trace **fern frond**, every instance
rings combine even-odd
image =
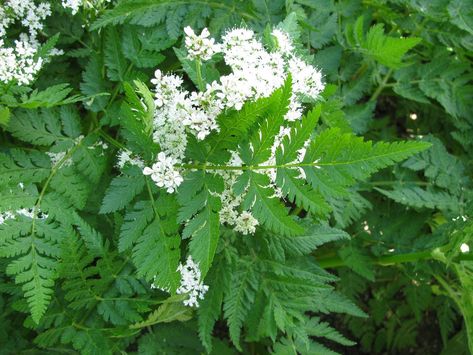
[[[40,182],[44,180],[49,176],[51,169],[51,164],[48,156],[38,151],[32,151],[28,152],[18,149],[11,149],[8,154],[0,153],[0,184],[5,185],[9,185],[13,183],[17,184],[19,182],[29,183]]]
[[[267,175],[251,172],[248,191],[245,197],[243,205],[244,209],[251,209],[254,215],[258,220],[261,223],[274,233],[280,233],[284,235],[296,235],[301,233],[305,230],[288,215],[286,209],[274,194],[274,190],[269,186],[270,180]]]
[[[115,177],[110,184],[105,194],[100,210],[102,214],[113,212],[124,208],[139,194],[143,191],[145,184],[144,176],[138,168],[133,167],[127,171],[130,174],[125,174]]]
[[[38,323],[45,313],[53,293],[54,280],[57,275],[57,269],[61,254],[59,245],[65,234],[70,231],[64,228],[60,229],[58,223],[38,219],[36,214],[32,217],[19,216],[0,225],[0,256],[14,259],[7,266],[7,273],[15,277],[15,282],[21,285],[34,322]]]
[[[268,109],[264,116],[264,119],[255,130],[247,143],[241,146],[240,149],[244,163],[248,165],[258,165],[268,160],[271,154],[271,147],[273,146],[275,138],[284,122],[284,117],[288,110],[290,101],[292,88],[290,74],[282,87],[275,91],[267,100],[269,103]]]
[[[230,337],[234,345],[241,351],[240,338],[241,330],[244,321],[248,315],[251,305],[254,301],[259,282],[257,275],[254,269],[254,264],[250,262],[240,262],[232,277],[230,289],[226,291],[225,296],[224,310],[225,318],[227,319],[229,327]]]
[[[188,221],[183,231],[183,238],[191,238],[189,249],[190,253],[195,261],[199,263],[199,267],[204,278],[210,268],[216,251],[220,235],[220,225],[219,212],[221,208],[221,200],[212,193],[221,193],[223,190],[223,181],[220,176],[208,174],[201,172],[194,172],[188,175],[178,191],[178,199],[181,206],[179,213],[179,222]]]
[[[441,210],[448,210],[456,212],[459,212],[461,204],[457,198],[443,191],[433,191],[425,190],[417,186],[407,186],[405,187],[399,187],[392,190],[388,190],[377,188],[375,188],[376,190],[389,198],[401,204],[417,208],[428,208],[433,209],[437,208]]]
[[[352,185],[358,180],[364,180],[372,174],[381,169],[394,164],[414,154],[430,147],[430,143],[422,142],[401,142],[389,143],[381,142],[373,144],[370,140],[364,143],[363,139],[350,134],[341,134],[338,129],[330,129],[324,131],[315,138],[308,147],[302,164],[309,183],[323,194],[332,195],[339,195],[345,192],[345,187]]]

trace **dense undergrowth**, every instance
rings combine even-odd
[[[469,354],[473,352],[473,202],[472,176],[473,120],[473,7],[469,0],[360,0],[224,1],[106,0],[61,1],[5,0],[0,5],[0,311],[0,354],[46,353],[129,354],[268,354],[379,354],[388,353]]]

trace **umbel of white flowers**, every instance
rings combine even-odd
[[[37,55],[41,45],[37,37],[39,31],[43,30],[43,23],[46,18],[51,15],[51,7],[49,2],[29,0],[9,0],[0,2],[0,82],[7,84],[11,82],[15,82],[19,85],[28,85],[32,83],[36,76],[50,56],[62,55],[63,51],[54,48],[47,53],[46,57],[42,58]],[[87,4],[89,8],[105,2],[111,2],[111,0],[61,0],[61,5],[65,8],[71,10],[72,14],[77,13],[80,7]],[[28,30],[26,33],[20,33],[16,39],[7,38],[7,31],[10,26],[15,23],[19,23]]]
[[[199,307],[199,300],[205,299],[204,297],[209,288],[208,286],[203,284],[203,280],[201,280],[201,272],[198,263],[194,262],[191,256],[188,256],[185,264],[180,263],[177,270],[181,275],[180,285],[176,292],[178,294],[185,294],[189,297],[183,301],[184,305],[191,307]],[[153,283],[151,285],[151,289],[160,289],[167,292],[169,291],[166,289],[164,289]]]
[[[14,81],[21,85],[26,85],[33,81],[36,74],[41,69],[43,62],[43,58],[35,58],[40,45],[37,39],[37,32],[43,29],[43,25],[42,21],[51,14],[49,3],[42,2],[38,4],[31,0],[10,0],[0,6],[0,81],[6,83]],[[28,33],[21,33],[17,39],[13,41],[13,47],[7,45],[6,36],[8,27],[17,21],[21,22],[21,25],[28,29]]]
[[[152,174],[153,180],[173,192],[183,179],[171,169],[161,169],[164,159],[172,159],[178,164],[184,157],[187,144],[186,130],[191,132],[201,141],[211,132],[219,129],[216,118],[224,109],[233,109],[240,110],[245,102],[267,97],[284,84],[286,77],[290,72],[292,79],[292,93],[289,110],[285,117],[289,121],[298,120],[302,115],[302,97],[316,99],[324,87],[321,72],[294,54],[294,47],[288,34],[279,29],[273,29],[272,34],[277,44],[275,50],[269,52],[257,38],[253,31],[245,28],[239,28],[229,31],[223,36],[222,43],[216,43],[214,39],[209,38],[209,31],[205,28],[199,36],[189,27],[185,27],[185,43],[189,59],[203,61],[210,60],[215,53],[222,53],[224,61],[231,69],[231,73],[223,76],[207,85],[204,91],[190,92],[182,88],[183,80],[175,74],[164,75],[159,69],[155,73],[155,78],[151,80],[155,87],[155,100],[156,108],[153,125],[153,138],[161,147],[165,158],[161,154],[158,160],[158,166],[146,169],[146,174]]]
[[[184,161],[187,142],[187,133],[194,134],[198,140],[202,140],[213,131],[219,131],[216,117],[226,109],[240,110],[246,102],[270,96],[274,91],[282,86],[290,73],[292,82],[292,91],[288,111],[285,117],[287,123],[302,118],[303,105],[302,100],[308,98],[316,101],[324,87],[320,71],[297,56],[293,42],[288,33],[276,28],[271,32],[276,46],[271,50],[267,49],[252,30],[244,28],[232,29],[223,35],[221,43],[216,43],[206,28],[198,35],[189,27],[185,27],[185,45],[189,59],[202,63],[213,58],[214,54],[221,53],[225,63],[231,70],[230,74],[224,75],[205,86],[205,90],[190,92],[184,89],[182,77],[172,74],[164,74],[157,69],[151,83],[155,85],[155,109],[153,125],[153,139],[162,149],[153,165],[143,169],[143,173],[150,176],[159,188],[164,188],[169,193],[173,193],[184,180],[176,166]],[[235,231],[244,234],[253,234],[259,222],[252,215],[250,211],[239,211],[243,196],[233,193],[232,187],[241,171],[215,171],[223,177],[225,188],[221,194],[222,208],[219,214],[221,222],[234,227]],[[284,137],[290,134],[290,130],[285,123],[276,138],[269,159],[262,165],[274,165],[276,149]],[[276,173],[274,168],[263,171],[268,174],[278,197],[281,193],[275,184]],[[232,158],[228,165],[240,166],[242,161],[236,152],[232,152]],[[297,162],[304,158],[305,149],[301,149]]]

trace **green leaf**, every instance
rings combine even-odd
[[[85,95],[91,97],[91,98],[84,103],[94,112],[99,112],[105,108],[108,100],[108,98],[99,94],[105,93],[109,90],[103,69],[104,66],[102,57],[97,55],[92,55],[83,72],[82,73],[82,81],[80,85],[81,92]]]
[[[400,38],[396,38],[384,35],[384,24],[377,24],[371,27],[365,37],[362,33],[363,23],[363,18],[362,16],[358,18],[354,28],[355,37],[351,39],[353,41],[360,47],[359,50],[363,55],[376,61],[390,68],[395,69],[400,67],[403,65],[402,60],[404,56],[408,51],[419,43],[421,39],[416,37]]]
[[[370,281],[374,281],[374,277],[375,278],[373,265],[368,255],[354,245],[354,243],[349,243],[337,252],[343,261],[344,261],[345,265],[360,275],[364,277]]]
[[[15,283],[21,285],[30,310],[33,321],[38,324],[46,311],[54,291],[54,281],[60,257],[60,251],[59,244],[66,233],[71,232],[66,229],[60,228],[57,223],[40,220],[36,214],[32,217],[19,216],[0,225],[0,257],[12,258],[7,267],[6,273],[15,277]]]
[[[318,317],[314,317],[307,321],[305,325],[309,336],[322,337],[336,342],[343,345],[348,346],[352,346],[356,344],[356,343],[348,339],[332,327],[326,322],[321,322]]]
[[[275,234],[268,237],[269,243],[278,243],[284,254],[288,254],[290,256],[299,256],[306,255],[314,251],[319,246],[333,241],[346,240],[350,239],[349,235],[345,232],[322,224],[323,225],[314,225],[303,234],[289,237],[278,234]]]
[[[276,161],[278,165],[293,162],[298,157],[299,151],[310,138],[319,120],[321,112],[321,106],[317,105],[314,109],[310,111],[299,120],[295,122],[288,136],[285,136],[282,142],[282,146],[278,147],[276,153]]]
[[[401,204],[417,208],[428,208],[433,209],[437,208],[441,210],[448,210],[456,212],[460,212],[461,203],[457,198],[443,191],[433,191],[425,190],[417,186],[405,186],[403,187],[398,187],[392,190],[387,190],[378,188],[374,188],[378,191],[389,198]]]
[[[448,7],[448,12],[451,18],[450,21],[457,26],[473,35],[473,11],[471,5],[468,0],[450,0]]]
[[[162,62],[165,58],[163,55],[157,52],[148,50],[144,48],[139,36],[138,31],[142,31],[139,29],[135,30],[131,28],[127,28],[123,33],[123,37],[122,48],[124,56],[133,63],[136,67],[141,68],[153,68]]]
[[[108,28],[106,32],[105,51],[105,65],[107,68],[107,76],[110,80],[115,81],[123,82],[127,73],[127,66],[125,58],[122,53],[121,42],[116,29],[112,28]]]
[[[105,194],[100,210],[102,214],[113,212],[124,208],[139,194],[143,191],[145,184],[145,179],[143,174],[137,169],[129,170],[134,173],[131,175],[126,174],[115,177],[112,181]]]
[[[422,142],[397,142],[391,143],[379,142],[374,144],[370,141],[364,142],[362,138],[349,134],[340,134],[339,129],[330,129],[322,132],[312,141],[307,150],[302,163],[308,181],[313,188],[325,195],[344,195],[346,187],[352,185],[358,180],[364,180],[379,170],[403,160],[414,154],[430,147],[430,143]]]
[[[48,156],[38,151],[32,151],[28,152],[18,149],[11,149],[9,154],[0,153],[0,183],[6,186],[12,183],[16,185],[19,181],[24,183],[33,182],[40,182],[47,178],[49,175],[51,168],[50,160]]]
[[[69,84],[58,84],[41,91],[35,90],[30,94],[28,98],[24,98],[22,102],[18,106],[18,107],[30,109],[36,108],[43,107],[49,108],[54,106],[70,104],[76,102],[81,101],[83,98],[78,95],[71,96],[70,98],[66,99],[72,90]]]
[[[224,311],[225,317],[228,321],[230,336],[231,340],[238,350],[242,351],[240,340],[241,329],[245,320],[249,313],[251,305],[254,301],[259,282],[252,263],[248,262],[244,263],[240,263],[232,276],[230,289],[225,294]]]
[[[4,107],[0,105],[0,125],[5,126],[7,126],[10,119],[10,111],[8,107]]]
[[[180,243],[180,239],[178,235],[166,235],[163,229],[162,222],[156,218],[146,228],[143,233],[138,239],[133,249],[133,260],[137,268],[137,276],[142,277],[149,281],[153,280],[154,284],[174,294],[180,283],[180,275],[177,271],[180,258],[180,252],[179,247]]]
[[[221,193],[223,189],[223,182],[220,176],[210,174],[201,172],[193,172],[187,176],[185,180],[178,190],[178,199],[181,206],[179,213],[179,221],[188,221],[182,233],[183,238],[192,238],[189,245],[189,251],[193,258],[199,265],[203,278],[206,275],[212,264],[220,236],[220,225],[219,212],[221,208],[221,204],[220,199],[212,194],[216,192]]]
[[[325,200],[323,196],[309,185],[303,179],[299,177],[300,173],[299,171],[292,169],[277,169],[276,183],[282,190],[282,191],[290,201],[295,203],[298,206],[319,216],[324,217],[331,211],[330,207]]]
[[[121,227],[119,239],[118,250],[122,252],[132,247],[132,246],[137,240],[148,225],[154,218],[154,213],[152,205],[146,201],[141,201],[136,204],[132,210],[129,210],[125,216],[125,219]]]
[[[288,110],[291,96],[291,77],[289,76],[282,87],[274,92],[269,98],[268,110],[265,113],[264,120],[260,123],[259,127],[255,130],[248,143],[241,148],[243,151],[242,158],[246,165],[258,165],[268,160],[271,154],[271,147],[273,146],[275,138],[284,122],[284,117]]]
[[[198,317],[199,336],[206,349],[209,353],[212,351],[212,334],[215,323],[218,319],[221,313],[224,291],[228,285],[227,279],[231,271],[226,267],[224,263],[218,262],[211,270],[206,279],[206,283],[210,286],[203,300],[199,302]]]
[[[244,209],[251,209],[255,218],[272,232],[276,233],[280,233],[284,235],[296,235],[301,233],[305,230],[291,218],[287,213],[286,209],[281,203],[278,198],[274,196],[274,190],[268,186],[270,181],[268,176],[252,172],[247,194],[246,194],[243,205]]]
[[[229,160],[231,155],[229,151],[236,149],[241,142],[256,125],[266,117],[271,104],[275,102],[271,98],[262,98],[253,102],[248,102],[244,104],[241,110],[231,110],[222,114],[217,117],[217,122],[220,128],[219,132],[211,133],[204,141],[209,147],[206,157],[206,161],[214,163],[223,163]]]
[[[78,126],[77,119],[78,121],[77,113],[69,107],[63,107],[60,109],[22,110],[16,112],[15,119],[10,122],[8,129],[15,137],[31,144],[47,146],[54,145],[64,147],[63,149],[70,147],[74,143],[74,139],[81,132],[76,129],[67,131],[63,130],[65,126],[70,127]]]

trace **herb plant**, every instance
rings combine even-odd
[[[3,322],[0,353],[11,354],[32,352],[98,354],[132,353],[147,354],[247,354],[422,353],[467,354],[473,352],[473,277],[472,166],[468,151],[473,146],[473,12],[468,0],[368,0],[223,1],[107,0],[6,0],[0,6],[0,305]]]

